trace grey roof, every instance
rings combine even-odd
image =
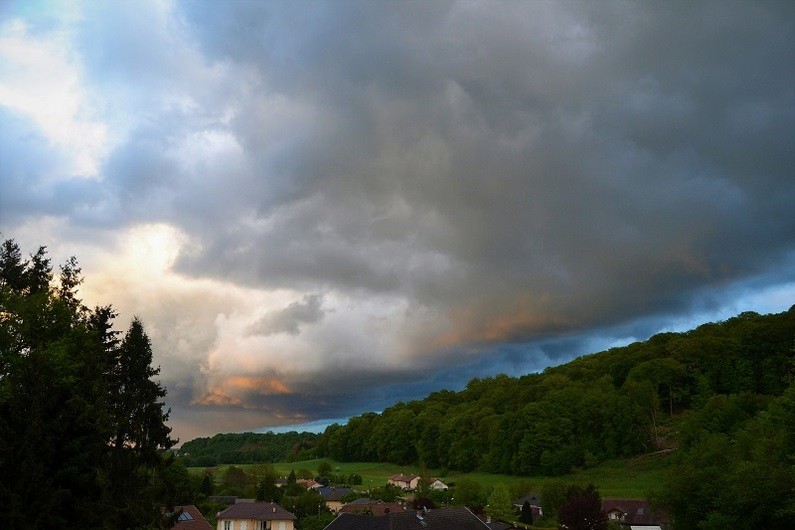
[[[347,504],[352,505],[366,504],[378,502],[372,499],[364,497],[354,500]]]
[[[354,491],[350,488],[344,487],[339,488],[327,486],[328,487],[322,487],[315,490],[327,501],[340,501],[344,497]]]
[[[297,520],[296,516],[275,503],[256,503],[238,503],[223,511],[218,514],[218,520],[231,519],[249,519],[262,521],[275,520]]]
[[[515,526],[509,523],[502,521],[492,521],[485,524],[492,530],[508,530],[516,528]]]
[[[470,511],[463,507],[430,510],[419,515],[414,511],[394,513],[378,516],[355,515],[342,513],[323,530],[489,530],[488,526]]]
[[[531,506],[539,506],[541,501],[540,495],[535,493],[530,494],[525,496],[515,501],[514,501],[513,505],[521,508],[526,500]]]

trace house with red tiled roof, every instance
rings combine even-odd
[[[324,485],[318,482],[313,479],[297,479],[296,483],[308,489],[313,489],[318,490],[316,489],[320,488]]]
[[[295,515],[275,503],[256,502],[252,503],[238,503],[219,513],[217,519],[217,530],[294,530],[294,524],[297,519]]]
[[[388,477],[388,484],[396,486],[401,488],[405,490],[413,490],[417,488],[420,478],[418,475],[410,475],[396,474]]]
[[[180,513],[173,527],[174,530],[212,530],[212,526],[196,507],[192,505],[187,505],[183,506],[175,506],[172,513]]]

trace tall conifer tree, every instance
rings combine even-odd
[[[169,503],[164,481],[170,460],[162,457],[162,451],[175,445],[166,423],[169,412],[164,410],[165,389],[153,380],[160,370],[152,368],[152,347],[140,321],[135,319],[121,344],[112,326],[115,313],[110,305],[89,311],[78,297],[77,288],[83,282],[77,262],[73,257],[62,266],[58,284],[54,286],[51,266],[43,246],[26,261],[13,239],[0,243],[0,477],[0,524],[11,528],[44,529],[73,528],[159,528],[168,524],[161,509]]]

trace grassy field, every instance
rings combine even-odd
[[[663,457],[641,457],[637,458],[607,461],[595,467],[558,477],[522,477],[474,472],[470,473],[451,472],[445,476],[440,476],[439,470],[428,470],[431,476],[439,477],[446,482],[455,482],[465,475],[486,487],[501,483],[509,485],[522,481],[535,491],[539,491],[545,482],[556,481],[585,484],[592,483],[598,487],[603,497],[636,498],[645,498],[660,482],[668,466],[668,461]],[[286,476],[293,470],[297,473],[303,469],[316,473],[321,462],[325,461],[330,463],[335,472],[347,474],[356,473],[363,477],[363,485],[356,487],[363,491],[371,487],[384,486],[389,476],[397,473],[412,474],[419,474],[419,467],[370,462],[336,462],[325,458],[305,461],[273,464],[279,475]],[[212,468],[217,483],[228,466],[223,465]],[[255,464],[244,464],[237,466],[249,471]],[[190,473],[201,473],[205,468],[189,468]]]

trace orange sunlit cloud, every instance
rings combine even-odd
[[[272,376],[232,376],[225,380],[226,385],[238,391],[253,392],[260,395],[287,394],[292,393],[292,390],[283,382],[277,378]]]

